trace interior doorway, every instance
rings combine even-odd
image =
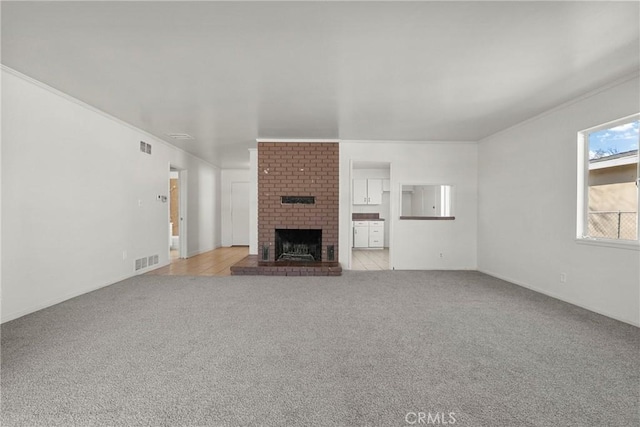
[[[186,233],[186,175],[187,171],[170,166],[169,177],[169,237],[168,241],[169,251],[169,260],[183,258],[187,258]]]
[[[232,233],[232,246],[249,246],[249,182],[231,182],[231,211]]]
[[[350,269],[355,270],[390,270],[391,200],[391,164],[387,162],[353,161],[351,169],[351,246]]]

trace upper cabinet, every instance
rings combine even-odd
[[[378,205],[382,204],[383,183],[383,179],[353,179],[353,190],[352,192],[354,205]]]

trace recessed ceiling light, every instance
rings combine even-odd
[[[191,140],[195,139],[190,135],[185,133],[167,133],[166,135],[174,139],[179,140]]]

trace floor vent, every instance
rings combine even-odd
[[[138,259],[135,260],[135,271],[137,271],[146,268],[147,266],[151,266],[155,265],[159,263],[159,255],[154,255],[146,257],[145,257]]]

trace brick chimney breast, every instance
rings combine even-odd
[[[258,142],[258,251],[260,261],[276,262],[275,253],[276,229],[291,229],[322,230],[322,262],[337,262],[339,258],[338,249],[339,183],[339,144],[335,142]]]

